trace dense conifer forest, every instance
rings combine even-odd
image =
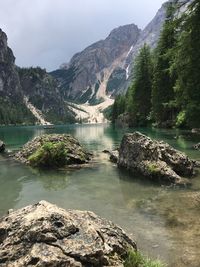
[[[200,77],[199,73],[200,67],[200,4],[199,0],[194,0],[185,12],[180,12],[181,6],[179,2],[168,3],[166,19],[156,48],[153,52],[146,44],[141,49],[134,64],[134,68],[133,81],[126,94],[117,96],[112,109],[112,121],[116,122],[117,119],[127,117],[129,126],[144,126],[151,125],[162,127],[198,128],[200,125]]]

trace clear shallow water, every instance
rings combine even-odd
[[[40,134],[49,133],[69,133],[76,137],[86,148],[94,153],[95,159],[93,164],[85,168],[67,171],[38,171],[22,165],[0,155],[0,215],[5,214],[10,207],[15,209],[44,199],[65,208],[87,210],[93,211],[101,216],[111,220],[123,227],[137,242],[139,247],[149,256],[160,257],[172,266],[200,267],[200,174],[193,181],[192,188],[183,190],[163,188],[134,175],[117,169],[115,165],[108,161],[107,155],[103,154],[102,150],[116,148],[119,144],[124,132],[136,130],[115,129],[108,125],[70,125],[68,126],[59,126],[51,130],[45,130],[41,127],[0,127],[0,139],[6,143],[9,150],[17,150],[25,143]],[[200,137],[190,134],[186,131],[141,129],[136,129],[154,138],[164,140],[187,154],[194,159],[200,159],[200,153],[192,149],[192,145],[200,141]]]

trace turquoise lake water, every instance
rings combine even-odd
[[[27,127],[0,127],[0,139],[6,143],[8,150],[12,151],[17,150],[34,137],[46,133],[70,133],[79,140],[82,145],[94,154],[93,162],[86,167],[74,170],[58,171],[38,171],[15,162],[10,158],[0,155],[0,215],[5,215],[8,209],[16,209],[44,199],[67,209],[91,210],[101,216],[111,220],[126,230],[136,241],[139,247],[145,254],[155,258],[159,257],[173,267],[200,267],[200,174],[192,179],[192,188],[181,189],[162,187],[135,175],[120,170],[108,160],[108,156],[101,152],[105,149],[113,149],[119,146],[123,133],[138,130],[153,138],[163,140],[195,159],[200,160],[200,152],[193,149],[192,145],[200,141],[200,136],[192,135],[189,131],[167,130],[162,130],[146,128],[134,129],[118,129],[108,125],[68,125],[66,126],[58,126],[54,129],[46,130],[39,126]]]

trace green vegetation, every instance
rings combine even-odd
[[[159,167],[155,164],[151,163],[150,162],[148,166],[148,170],[151,174],[155,174],[160,172],[160,171]]]
[[[57,79],[61,79],[61,83],[60,92],[62,96],[63,96],[65,100],[69,100],[68,97],[68,92],[70,89],[70,84],[74,81],[79,70],[76,67],[72,66],[74,67],[66,68],[62,68],[55,71],[48,73],[52,76]]]
[[[31,104],[41,111],[45,119],[50,122],[56,124],[71,123],[75,122],[75,117],[72,111],[71,112],[64,100],[58,92],[58,84],[56,80],[52,76],[47,73],[45,69],[42,69],[38,67],[36,68],[30,67],[32,68],[18,68],[18,72],[20,77],[20,80],[23,91],[28,98]]]
[[[151,260],[148,258],[144,256],[139,252],[131,250],[128,253],[128,255],[124,263],[124,267],[166,267],[166,265],[162,263],[158,260]]]
[[[189,6],[187,11],[180,16],[176,17],[181,4],[177,1],[167,3],[167,11],[166,20],[163,27],[158,44],[155,50],[151,54],[147,44],[141,49],[135,62],[134,71],[134,75],[132,84],[125,96],[118,96],[113,106],[112,117],[113,123],[122,113],[129,113],[129,126],[145,126],[150,123],[159,127],[175,127],[196,128],[200,127],[200,77],[199,73],[200,65],[200,3],[198,0],[194,0]]]
[[[129,96],[129,100],[127,104],[127,110],[131,115],[131,123],[132,125],[136,124],[142,126],[146,125],[148,122],[148,116],[151,110],[151,95],[152,85],[153,69],[152,58],[151,54],[150,49],[147,45],[144,45],[135,61],[134,74],[134,78],[132,87],[129,90],[128,94]]]
[[[126,96],[121,95],[121,97],[119,94],[117,97],[116,95],[115,101],[112,108],[112,122],[116,122],[115,121],[118,117],[120,115],[124,113],[126,109],[125,106],[126,108]]]
[[[43,144],[41,148],[37,149],[28,159],[30,163],[31,166],[38,167],[49,167],[51,168],[56,167],[60,167],[64,166],[67,162],[66,155],[67,157],[67,152],[65,148],[65,144],[62,142],[53,143],[51,142],[47,142]]]
[[[112,119],[112,106],[111,106],[107,107],[107,108],[103,110],[103,113],[106,119],[108,119],[110,122]]]
[[[187,13],[182,16],[179,22],[179,34],[177,44],[175,48],[176,54],[174,62],[174,67],[177,74],[177,77],[175,89],[177,96],[177,102],[180,108],[180,110],[185,112],[185,125],[191,127],[200,127],[200,77],[199,73],[200,67],[200,6],[200,0],[194,0],[191,4]]]
[[[157,123],[159,126],[164,122],[173,120],[174,109],[172,104],[170,106],[170,101],[174,100],[174,88],[176,76],[175,74],[173,75],[170,71],[170,65],[173,59],[174,55],[173,47],[174,47],[176,40],[176,36],[175,31],[176,31],[174,18],[175,7],[173,3],[169,3],[166,17],[166,21],[163,27],[157,47],[155,51],[155,61],[153,82],[152,93],[152,113],[153,121]]]
[[[8,125],[27,124],[34,124],[36,120],[35,118],[32,114],[26,107],[22,101],[22,99],[9,99],[5,97],[0,97],[0,125]]]

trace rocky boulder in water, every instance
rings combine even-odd
[[[3,143],[0,139],[0,153],[5,151],[5,146],[4,141]]]
[[[128,170],[135,171],[141,173],[141,174],[161,183],[178,184],[186,184],[190,182],[186,179],[181,177],[189,177],[193,175],[194,165],[194,161],[190,160],[186,155],[178,151],[173,148],[168,144],[162,141],[157,141],[150,138],[138,132],[133,132],[135,133],[125,134],[122,140],[121,145],[119,151],[119,155],[118,166],[127,168]]]
[[[21,151],[15,154],[15,159],[23,163],[36,167],[45,167],[52,168],[61,167],[67,165],[73,165],[86,163],[91,159],[91,154],[86,151],[80,144],[77,140],[70,135],[66,134],[48,134],[40,136],[35,138],[31,141],[24,145]]]
[[[123,230],[109,221],[103,219],[91,212],[85,211],[64,210],[45,201],[41,201],[38,203],[13,212],[0,220],[0,266],[12,267],[39,266],[43,267],[48,266],[69,266],[74,267],[117,266],[121,266],[128,249],[136,249],[136,244],[127,236]]]
[[[193,148],[197,150],[200,150],[200,143],[198,143],[194,145]]]

